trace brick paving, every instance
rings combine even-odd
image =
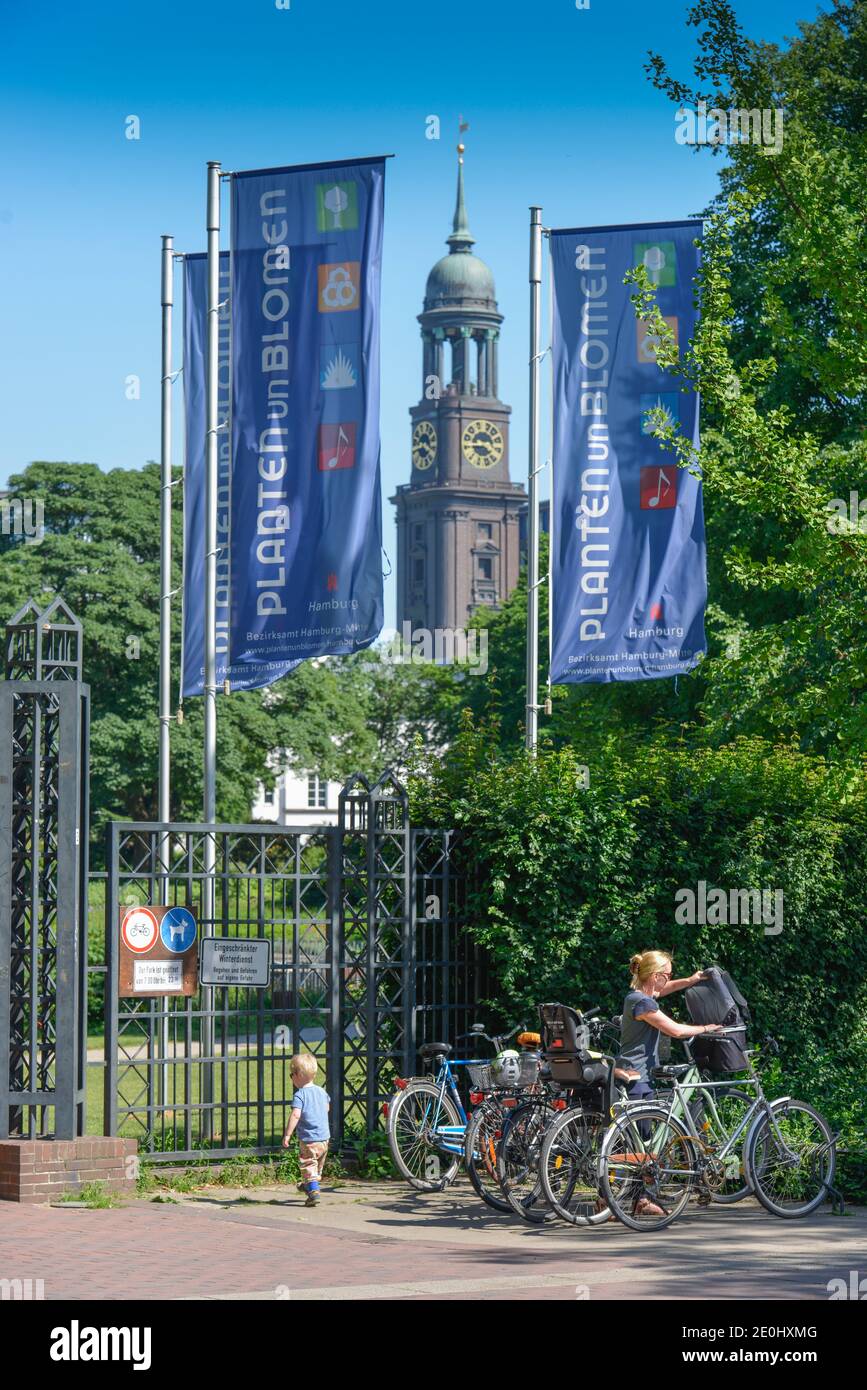
[[[557,1224],[541,1230],[489,1213],[465,1187],[426,1197],[399,1185],[347,1183],[325,1195],[321,1207],[310,1212],[293,1188],[235,1193],[213,1187],[168,1203],[138,1199],[110,1210],[68,1209],[0,1203],[0,1279],[42,1279],[46,1300],[227,1299],[353,1300],[361,1298],[518,1300],[541,1297],[560,1299],[827,1299],[827,1281],[855,1269],[867,1274],[867,1210],[851,1211],[843,1218],[822,1214],[805,1221],[779,1222],[751,1203],[689,1217],[657,1235],[638,1236],[613,1223],[588,1232]]]

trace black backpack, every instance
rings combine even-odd
[[[707,968],[708,978],[685,990],[685,1002],[691,1021],[697,1024],[716,1023],[728,1027],[741,1026],[744,1030],[727,1038],[715,1039],[711,1036],[699,1036],[689,1040],[689,1045],[696,1062],[702,1068],[718,1074],[740,1071],[748,1064],[744,1049],[746,1041],[746,1026],[751,1022],[749,1007],[728,972],[717,966]]]

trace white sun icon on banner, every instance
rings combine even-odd
[[[329,363],[324,372],[322,379],[322,389],[340,389],[353,387],[357,385],[357,374],[350,359],[344,354],[342,350],[338,350],[336,355]]]

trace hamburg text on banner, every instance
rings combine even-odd
[[[660,309],[682,351],[694,333],[698,315],[694,301],[700,221],[552,232],[554,417],[552,682],[581,683],[663,678],[692,670],[705,650],[706,559],[701,484],[652,433],[651,409],[660,407],[677,421],[683,434],[698,447],[698,397],[656,363],[654,337],[636,316],[624,277],[634,265],[645,265]]]
[[[383,623],[379,421],[380,291],[385,161],[376,158],[351,164],[306,166],[235,174],[232,181],[232,449],[230,650],[233,672],[243,672],[239,684],[265,686],[303,659],[330,654],[348,654],[372,644]]]

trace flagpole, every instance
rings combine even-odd
[[[170,819],[170,773],[171,669],[171,596],[172,522],[172,385],[173,236],[163,234],[161,260],[162,353],[161,382],[160,587],[160,659],[158,820],[165,825]],[[163,836],[160,843],[161,869],[168,870],[168,838]]]
[[[206,415],[205,558],[204,650],[204,708],[205,730],[204,757],[204,821],[214,824],[216,816],[216,565],[217,558],[218,406],[219,301],[221,168],[219,162],[209,162],[207,182],[207,321],[206,362]]]
[[[164,826],[170,821],[171,761],[170,725],[172,718],[171,708],[172,492],[172,393],[174,378],[172,374],[172,334],[174,257],[172,236],[163,234],[161,257],[161,303],[162,325],[161,390],[160,519],[160,619],[158,820]],[[162,831],[159,840],[160,902],[168,903],[170,846],[170,835]],[[162,1012],[157,1040],[159,1056],[164,1060],[168,1055],[168,1008]],[[167,1066],[156,1067],[158,1103],[165,1103]]]
[[[541,313],[541,286],[542,240],[541,207],[533,206],[530,210],[530,253],[529,272],[530,296],[529,416],[528,511],[526,673],[526,722],[525,743],[528,750],[535,753],[538,738],[538,670],[539,606],[539,505],[538,488],[540,431],[539,408]]]
[[[221,168],[219,162],[209,161],[207,172],[207,292],[205,482],[204,704],[203,819],[208,827],[216,823],[216,740],[217,736],[216,677],[216,570],[217,564],[218,408],[220,221]],[[215,888],[216,844],[214,835],[208,834],[204,842],[203,935],[215,935]],[[208,1060],[203,1069],[203,1138],[210,1139],[212,1130],[213,1062]],[[212,990],[204,989],[202,1003],[202,1041],[204,1056],[213,1058],[213,1018],[211,1012]]]

